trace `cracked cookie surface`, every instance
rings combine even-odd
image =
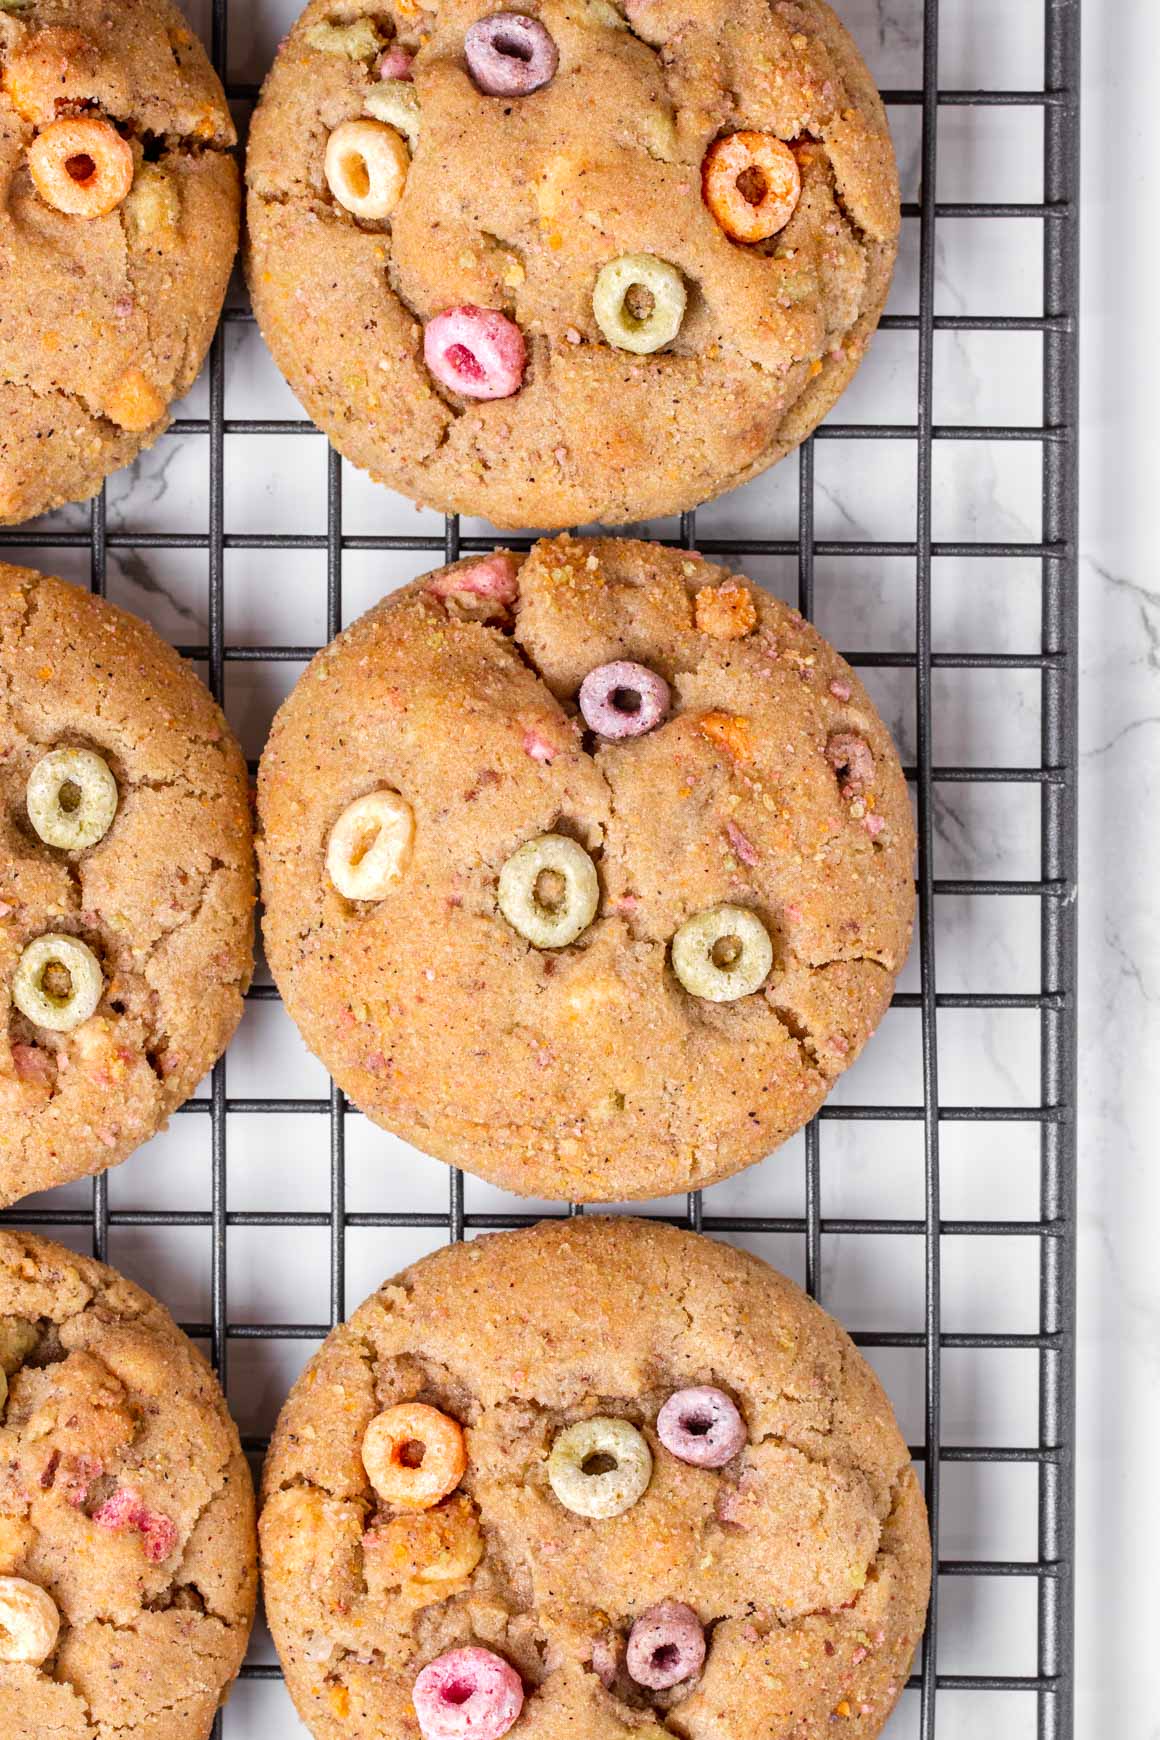
[[[904,778],[890,737],[856,675],[798,613],[707,561],[649,543],[563,538],[542,541],[499,582],[493,560],[461,562],[390,596],[316,657],[276,719],[259,774],[259,842],[267,955],[292,1018],[343,1089],[370,1117],[430,1153],[524,1194],[596,1201],[639,1199],[705,1185],[761,1158],[806,1121],[879,1022],[908,948],[913,908],[913,826]],[[572,836],[594,859],[600,886],[596,917],[569,948],[535,949],[498,910],[499,871],[521,844],[549,831]],[[754,909],[771,938],[774,964],[761,992],[721,1005],[689,995],[671,970],[670,941],[687,918],[724,902]],[[352,801],[384,786],[400,794],[415,818],[407,865],[377,901],[347,900],[330,881],[324,864],[331,830]],[[661,726],[633,740],[603,742],[584,731],[576,697],[588,672],[619,659],[643,663],[672,685],[672,711]]]
[[[0,1659],[0,1732],[12,1740],[203,1740],[242,1660],[254,1612],[256,1584],[253,1488],[235,1428],[207,1363],[156,1301],[114,1271],[45,1240],[0,1232],[0,1365],[7,1379],[7,1403],[0,1410],[0,1573],[47,1590],[61,1617],[56,1646],[40,1666]]]
[[[194,673],[147,625],[99,598],[31,571],[0,565],[0,1202],[114,1166],[160,1129],[218,1058],[239,1022],[253,963],[252,823],[246,765],[222,715]],[[118,791],[117,812],[105,836],[85,851],[64,851],[43,843],[29,821],[25,798],[29,775],[44,755],[62,746],[95,750],[111,769]],[[61,933],[79,938],[95,953],[103,974],[102,998],[91,1018],[65,1033],[34,1026],[13,1002],[13,983],[22,953],[38,936]]]
[[[751,478],[799,443],[828,411],[854,373],[885,303],[900,228],[897,174],[884,108],[852,41],[824,0],[533,0],[526,9],[551,32],[560,56],[555,77],[526,97],[485,96],[468,74],[463,39],[487,8],[475,0],[369,5],[360,0],[312,0],[280,52],[254,119],[247,159],[249,282],[261,330],[299,399],[349,460],[424,504],[481,516],[500,527],[619,523],[687,508]],[[374,104],[382,48],[407,52],[421,121],[402,195],[390,218],[368,225],[344,210],[330,194],[323,165],[329,134]],[[702,160],[715,138],[753,128],[795,144],[803,193],[786,228],[752,247],[729,240],[702,198]],[[423,323],[463,304],[502,311],[524,334],[528,368],[516,395],[479,404],[440,387],[424,364]],[[596,276],[615,258],[650,254],[678,271],[689,297],[681,328],[667,349],[643,356],[609,345],[592,309]]]
[[[222,89],[200,44],[171,0],[25,0],[0,8],[0,523],[18,523],[96,492],[104,478],[153,442],[169,422],[168,406],[192,386],[213,336],[237,248],[240,196],[238,168],[230,152],[237,139]],[[29,168],[29,149],[55,121],[80,116],[107,121],[133,150],[133,184],[126,198],[106,215],[83,218],[57,210],[38,193]]]
[[[878,1380],[839,1326],[787,1280],[752,1256],[658,1223],[582,1218],[445,1247],[386,1284],[329,1338],[290,1394],[274,1436],[263,1479],[262,1556],[266,1609],[295,1704],[316,1738],[418,1734],[410,1693],[419,1670],[444,1651],[475,1644],[500,1654],[522,1675],[526,1700],[514,1732],[548,1740],[616,1740],[627,1733],[709,1740],[822,1740],[838,1717],[856,1715],[858,1734],[877,1735],[904,1685],[925,1612],[931,1564],[924,1507],[907,1449]],[[469,1463],[455,1499],[483,1541],[441,1584],[431,1576],[447,1547],[380,1509],[359,1455],[364,1431],[378,1411],[415,1397],[463,1423]],[[622,1515],[594,1522],[563,1508],[549,1486],[547,1454],[562,1427],[597,1414],[628,1420],[646,1436],[654,1460],[648,1490]],[[677,1461],[656,1437],[657,1411],[674,1391],[710,1383],[732,1395],[748,1428],[745,1448],[718,1470]],[[624,1647],[631,1624],[656,1603],[688,1603],[708,1635],[700,1677],[654,1695],[625,1672]]]

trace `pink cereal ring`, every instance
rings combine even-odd
[[[518,597],[518,571],[515,557],[508,553],[498,552],[466,566],[452,568],[434,576],[425,587],[429,595],[440,598],[475,598],[494,601],[505,606],[513,605]]]
[[[466,30],[464,50],[470,74],[478,89],[485,95],[508,97],[524,96],[548,84],[556,74],[559,57],[555,41],[544,25],[536,19],[517,13],[496,13],[478,20]]]
[[[693,1609],[681,1602],[665,1601],[649,1609],[634,1623],[629,1636],[626,1652],[626,1666],[629,1674],[636,1683],[654,1690],[664,1690],[696,1677],[701,1671],[706,1653],[704,1631]]]
[[[488,1649],[474,1646],[452,1650],[436,1658],[419,1673],[412,1690],[412,1699],[421,1732],[429,1740],[496,1740],[512,1727],[520,1715],[525,1697],[520,1677],[508,1662]]]
[[[622,660],[595,667],[584,679],[579,692],[579,706],[585,722],[592,731],[609,740],[621,740],[642,736],[660,724],[668,714],[672,693],[664,678],[641,664]]]
[[[484,400],[505,398],[517,392],[522,384],[526,360],[526,347],[520,328],[498,311],[469,304],[443,311],[428,322],[424,334],[424,356],[428,369],[442,385],[461,396]]]
[[[409,81],[413,80],[412,66],[414,54],[400,46],[396,45],[384,52],[379,61],[377,71],[379,79],[384,81],[394,79]]]
[[[739,1411],[728,1394],[716,1388],[705,1386],[685,1389],[674,1393],[663,1405],[658,1414],[656,1428],[661,1442],[677,1459],[696,1466],[710,1468],[723,1467],[747,1443],[747,1429]]]

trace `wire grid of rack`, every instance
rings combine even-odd
[[[924,1432],[912,1449],[924,1473],[937,1565],[927,1629],[912,1681],[923,1740],[941,1732],[939,1693],[958,1691],[1031,1694],[1037,1735],[1064,1740],[1073,1733],[1073,1508],[1075,1185],[1076,564],[1079,0],[1043,0],[1045,71],[1042,90],[939,89],[940,0],[914,0],[922,15],[922,87],[884,92],[889,108],[919,112],[920,198],[903,211],[918,227],[919,312],[887,316],[882,327],[917,334],[918,388],[915,424],[827,424],[799,451],[796,539],[697,537],[694,513],[681,518],[680,542],[726,558],[796,557],[799,608],[811,615],[819,557],[902,557],[914,563],[914,650],[850,655],[852,664],[913,672],[917,755],[911,769],[918,809],[918,991],[896,993],[895,1006],[916,1010],[921,1026],[923,1104],[829,1104],[805,1131],[804,1215],[722,1215],[698,1193],[688,1196],[684,1223],[712,1234],[778,1233],[803,1239],[806,1288],[819,1292],[823,1235],[918,1235],[924,1240],[924,1319],[921,1330],[855,1334],[864,1347],[921,1349],[924,1365]],[[230,1322],[227,1276],[227,1228],[305,1226],[328,1230],[330,1322],[345,1314],[347,1231],[393,1227],[442,1229],[450,1239],[536,1219],[534,1214],[466,1211],[463,1176],[452,1171],[445,1211],[355,1213],[347,1208],[346,1137],[350,1109],[333,1083],[323,1099],[230,1098],[224,1061],[213,1070],[210,1092],[183,1109],[209,1124],[213,1198],[207,1211],[111,1209],[108,1178],[93,1182],[90,1207],[9,1211],[3,1219],[48,1227],[90,1227],[95,1254],[106,1256],[110,1227],[207,1227],[211,1236],[210,1320],[184,1326],[206,1342],[224,1384],[231,1345],[244,1339],[319,1339],[330,1323]],[[93,505],[89,529],[4,533],[0,546],[89,548],[91,588],[104,593],[111,547],[165,547],[203,551],[209,573],[208,644],[181,649],[204,664],[219,699],[230,661],[307,659],[315,647],[226,644],[226,550],[306,548],[325,551],[327,637],[342,627],[343,555],[352,550],[427,552],[434,563],[490,546],[448,519],[441,537],[344,535],[342,464],[328,453],[326,530],[318,535],[229,533],[225,508],[225,436],[309,432],[309,423],[226,417],[226,331],[210,353],[208,417],[179,420],[174,434],[208,439],[210,512],[204,533],[110,530],[104,493]],[[932,533],[933,444],[943,439],[1036,442],[1042,453],[1042,528],[1039,542],[937,542]],[[1035,316],[935,314],[936,227],[941,218],[1037,219],[1043,237],[1043,307]],[[937,878],[934,873],[933,794],[941,782],[1029,782],[1039,790],[1040,876],[1027,881]],[[939,669],[1036,671],[1041,675],[1038,766],[937,766],[933,757],[933,683]],[[932,566],[940,558],[1034,558],[1040,569],[1041,645],[1028,653],[937,652],[932,638]],[[935,334],[941,330],[1042,335],[1042,423],[1038,427],[936,425],[933,388]],[[917,459],[917,515],[912,541],[836,540],[815,536],[815,442],[834,440],[911,440]],[[1043,116],[1043,199],[1029,204],[937,201],[939,113],[953,107],[1035,107]],[[232,1212],[228,1201],[227,1133],[230,1114],[315,1114],[329,1125],[330,1205],[328,1213]],[[922,1123],[925,1203],[922,1218],[823,1216],[820,1122],[832,1119]],[[1034,993],[937,991],[935,905],[944,896],[1017,896],[1038,909],[1040,985]],[[948,1105],[939,1096],[937,1035],[942,1010],[1030,1010],[1039,1023],[1039,1101],[1034,1106]],[[985,1125],[1023,1120],[1039,1129],[1039,1215],[1031,1219],[947,1220],[940,1212],[940,1131],[951,1122]],[[1037,1554],[1033,1559],[939,1559],[940,1474],[947,1466],[963,1463],[1030,1463],[1038,1474]],[[949,1333],[941,1324],[940,1251],[943,1238],[1032,1237],[1039,1245],[1038,1328],[1032,1333]],[[939,1593],[947,1578],[1030,1578],[1037,1590],[1037,1672],[1023,1675],[938,1671]],[[1030,1351],[1038,1365],[1039,1442],[1022,1446],[946,1443],[942,1429],[942,1355],[962,1348]],[[225,77],[230,0],[212,0],[212,56]],[[243,1678],[275,1678],[277,1667],[257,1661],[243,1669]],[[231,98],[252,101],[254,86],[233,84]],[[253,318],[245,308],[231,308],[225,324]],[[259,983],[250,997],[272,1000],[274,988]],[[251,1437],[246,1447],[259,1457],[265,1441]]]

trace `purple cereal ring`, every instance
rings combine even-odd
[[[522,384],[526,360],[525,342],[519,327],[497,310],[464,304],[442,312],[428,321],[424,334],[424,356],[428,369],[442,385],[461,396],[484,400],[505,398],[517,392]]]
[[[483,94],[501,97],[524,96],[548,84],[556,73],[559,56],[555,41],[544,25],[536,19],[517,13],[496,13],[478,20],[467,30],[464,41],[465,56],[472,79]]]
[[[411,1697],[424,1740],[499,1740],[517,1721],[525,1699],[520,1677],[507,1661],[489,1650],[474,1646],[452,1650],[434,1659],[416,1676]]]
[[[614,661],[595,668],[584,679],[579,692],[579,706],[587,726],[603,738],[621,740],[641,736],[660,724],[668,714],[671,698],[670,688],[664,678],[642,665],[631,661]]]
[[[683,1602],[667,1601],[650,1608],[634,1623],[629,1636],[626,1652],[627,1672],[636,1683],[653,1690],[664,1690],[696,1677],[703,1666],[706,1651],[704,1632],[695,1612]]]
[[[412,67],[413,53],[398,45],[394,45],[385,51],[378,62],[377,73],[379,79],[384,81],[394,79],[411,82],[413,78]]]
[[[718,1388],[705,1386],[685,1389],[675,1393],[662,1405],[655,1425],[661,1442],[677,1459],[699,1467],[718,1468],[729,1462],[747,1442],[747,1429],[739,1411],[730,1397]]]

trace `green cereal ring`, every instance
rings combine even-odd
[[[538,948],[561,948],[573,942],[591,923],[599,903],[599,886],[595,867],[589,855],[573,839],[555,834],[544,834],[526,842],[505,863],[499,877],[498,901],[501,912],[515,930]]]
[[[652,1471],[652,1456],[645,1438],[628,1421],[598,1416],[574,1423],[557,1434],[548,1459],[548,1479],[557,1498],[570,1511],[589,1518],[604,1519],[621,1514],[636,1503],[648,1487]],[[589,1462],[602,1465],[587,1470]]]
[[[679,928],[671,942],[672,967],[684,988],[693,995],[714,1002],[730,1002],[759,990],[773,963],[773,947],[762,921],[750,910],[725,903],[694,915]]]
[[[63,748],[48,752],[34,767],[26,786],[26,805],[30,821],[41,839],[50,846],[73,851],[84,850],[102,840],[112,824],[119,804],[116,781],[106,762],[98,755],[85,749]]]
[[[364,112],[375,119],[393,127],[406,138],[412,151],[417,147],[421,123],[420,100],[412,82],[401,79],[387,79],[371,89],[364,100]]]
[[[50,933],[36,939],[25,948],[17,965],[12,987],[12,998],[18,1008],[35,1026],[57,1032],[67,1032],[87,1021],[98,1008],[104,989],[104,978],[98,958],[85,943],[69,935]]]
[[[592,298],[593,312],[605,338],[614,347],[642,354],[653,353],[673,341],[682,325],[687,299],[685,287],[677,268],[655,256],[643,253],[623,255],[605,264],[597,275]],[[642,315],[635,314],[628,300],[633,291],[651,296],[651,306]]]

